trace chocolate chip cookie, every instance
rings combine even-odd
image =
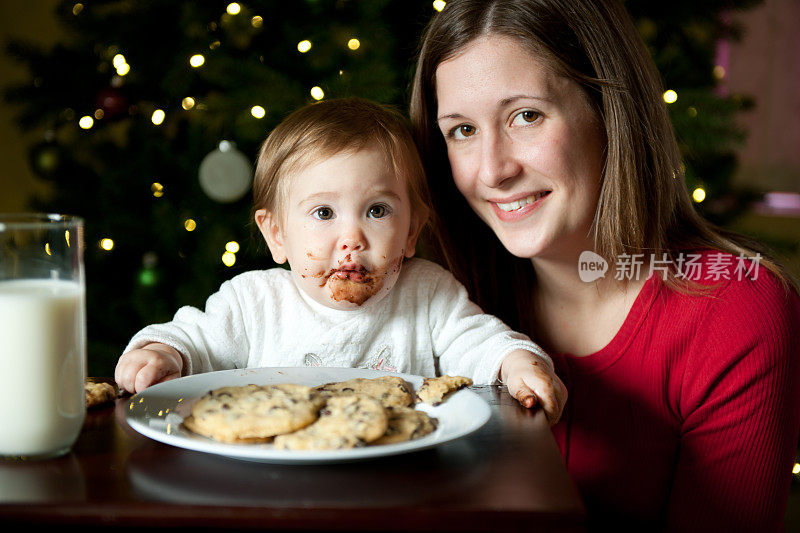
[[[446,376],[448,375],[434,378],[425,378],[422,385],[416,393],[417,402],[423,402],[435,406],[441,404],[446,396],[450,393],[468,386],[472,385],[473,381],[469,378],[458,376]]]
[[[183,425],[191,431],[218,441],[236,443],[268,442],[275,435],[292,432],[307,426],[317,420],[319,411],[325,402],[318,392],[307,386],[292,384],[282,384],[264,386],[250,385],[239,387],[225,387],[210,391],[193,405],[191,415],[184,420]]]
[[[413,405],[414,401],[411,386],[401,378],[396,376],[383,376],[376,378],[357,378],[346,381],[330,383],[316,387],[325,397],[329,397],[344,394],[364,395],[376,399],[385,407],[403,407]]]
[[[85,397],[86,407],[89,408],[96,407],[114,401],[118,396],[118,392],[114,385],[104,382],[85,382]]]
[[[371,445],[388,444],[396,443],[416,439],[431,433],[436,429],[438,421],[422,411],[407,407],[387,408],[388,420],[388,427],[384,435],[371,443]]]
[[[376,440],[385,434],[388,426],[388,418],[384,409],[377,400],[361,395],[330,396],[325,407],[321,409],[319,419],[312,424],[296,432],[275,437],[274,443],[275,449],[298,450],[332,450],[359,447]]]

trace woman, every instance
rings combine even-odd
[[[432,20],[423,37],[412,91],[411,118],[430,180],[444,245],[443,258],[482,306],[549,349],[570,395],[562,420],[552,429],[568,468],[585,501],[591,521],[685,530],[731,529],[780,530],[800,428],[800,300],[792,278],[755,243],[712,226],[696,214],[685,188],[678,149],[661,96],[663,90],[654,66],[627,13],[618,1],[574,0],[454,1]]]

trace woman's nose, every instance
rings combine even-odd
[[[515,150],[512,140],[502,134],[492,133],[484,136],[481,146],[480,165],[478,177],[486,186],[493,188],[501,187],[505,181],[519,174],[521,170],[521,165],[516,157]]]

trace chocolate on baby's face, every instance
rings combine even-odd
[[[413,221],[406,186],[394,173],[383,153],[375,148],[368,147],[357,152],[339,154],[307,167],[291,177],[286,213],[279,232],[277,249],[288,259],[296,282],[303,291],[319,303],[336,309],[356,309],[368,302],[381,299],[392,289],[399,275],[403,259],[413,255],[417,231]]]

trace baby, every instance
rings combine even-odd
[[[525,335],[512,331],[496,317],[483,313],[449,272],[434,263],[413,257],[418,236],[430,217],[427,184],[419,156],[402,116],[381,105],[356,98],[320,102],[298,109],[274,129],[260,149],[254,183],[254,219],[276,263],[288,262],[291,270],[281,268],[243,273],[224,283],[206,302],[205,312],[189,306],[179,309],[172,322],[148,326],[132,338],[116,366],[115,378],[120,387],[136,393],[153,384],[189,374],[225,369],[272,366],[315,366],[368,368],[427,376],[449,374],[469,377],[477,384],[491,384],[500,379],[525,408],[541,404],[551,424],[560,418],[567,394],[547,355]]]

